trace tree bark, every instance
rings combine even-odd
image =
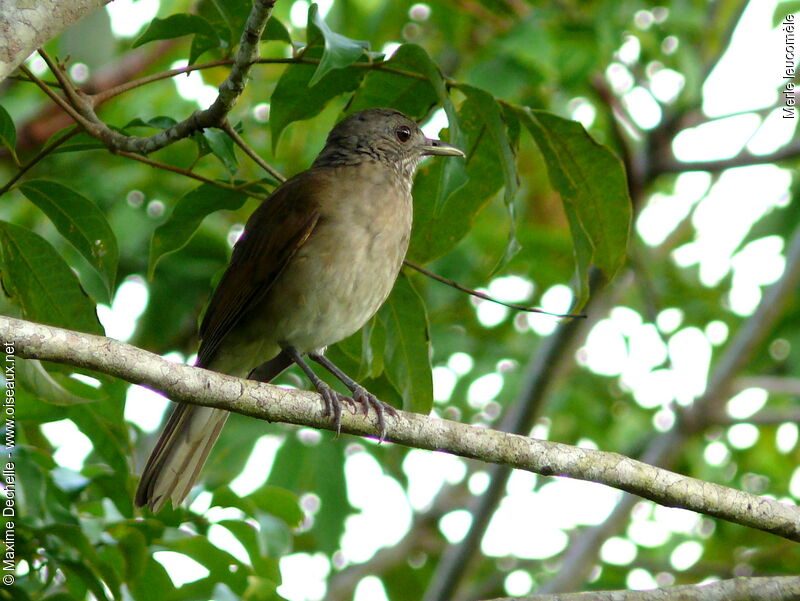
[[[2,81],[35,50],[91,12],[105,5],[109,0],[0,0],[0,81]]]

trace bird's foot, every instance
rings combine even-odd
[[[387,413],[395,417],[399,415],[394,407],[381,401],[375,396],[354,380],[348,376],[321,353],[309,353],[309,357],[324,367],[341,381],[352,393],[352,398],[343,397],[355,408],[359,403],[362,407],[363,413],[367,417],[370,406],[375,410],[378,420],[379,441],[383,443],[386,433],[386,425],[385,414]]]
[[[355,384],[350,387],[353,395],[352,400],[362,406],[364,415],[367,416],[371,406],[374,409],[378,420],[379,442],[383,442],[386,433],[385,414],[387,413],[394,417],[398,417],[398,413],[393,406],[380,400],[361,385]]]
[[[341,422],[342,404],[346,403],[355,409],[356,407],[354,400],[337,392],[332,388],[320,380],[313,382],[323,401],[323,416],[327,417],[331,417],[337,438],[340,434],[341,430]]]

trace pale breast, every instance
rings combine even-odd
[[[263,306],[264,328],[271,330],[279,343],[292,345],[302,352],[319,349],[339,341],[361,328],[377,311],[389,295],[401,267],[409,242],[412,217],[410,183],[380,164],[370,163],[330,170],[337,192],[324,199],[320,219],[312,234],[275,283]]]

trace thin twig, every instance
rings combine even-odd
[[[252,184],[242,185],[235,185],[210,179],[186,169],[160,162],[138,154],[119,150],[116,154],[135,160],[152,167],[168,171],[182,175],[210,185],[229,190],[244,190]],[[268,197],[258,194],[248,193],[251,197],[263,200]]]
[[[127,92],[131,90],[154,82],[172,78],[182,74],[186,74],[195,71],[224,66],[228,66],[233,63],[233,59],[221,59],[205,63],[190,65],[184,67],[172,69],[133,80],[112,87],[92,95],[97,105],[109,99]]]
[[[221,129],[227,133],[231,138],[248,156],[268,173],[280,182],[286,181],[286,179],[282,174],[267,163],[245,142],[233,128],[227,119],[221,124]]]
[[[77,111],[65,100],[53,91],[41,80],[37,77],[24,65],[20,65],[19,68],[32,81],[55,103],[63,110],[77,123],[91,134],[92,124]]]
[[[251,67],[258,59],[258,44],[267,21],[270,17],[275,0],[255,0],[242,34],[237,53],[229,74],[219,87],[219,94],[210,107],[201,111],[197,111],[186,119],[149,137],[126,136],[110,128],[98,118],[94,110],[91,97],[81,95],[73,89],[58,65],[49,60],[48,63],[67,94],[74,103],[67,109],[63,100],[52,94],[47,93],[93,136],[99,139],[112,150],[122,150],[143,154],[148,154],[209,127],[219,127],[244,90],[247,75]]]
[[[26,173],[54,150],[68,140],[82,131],[76,127],[44,148],[26,164],[20,167],[19,171],[0,189],[0,197],[4,194]]]
[[[796,141],[770,154],[764,155],[756,155],[744,150],[734,157],[727,159],[704,161],[682,162],[672,158],[666,159],[656,163],[653,168],[653,174],[680,173],[690,171],[701,171],[716,172],[736,167],[773,163],[781,161],[796,159],[800,156],[800,142]]]
[[[494,298],[484,293],[467,287],[452,280],[439,275],[407,260],[403,260],[405,265],[441,283],[445,284],[475,297],[501,305],[518,311],[539,313],[561,318],[586,318],[587,314],[560,314],[540,309],[512,303],[508,303]]]

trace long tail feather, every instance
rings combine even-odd
[[[211,408],[178,403],[170,416],[159,439],[144,468],[134,500],[137,506],[148,506],[153,512],[157,512],[170,500],[175,508],[186,498],[197,478],[229,415],[227,411]],[[278,356],[255,369],[251,378],[267,382],[276,377],[291,364],[291,359],[282,352]]]

